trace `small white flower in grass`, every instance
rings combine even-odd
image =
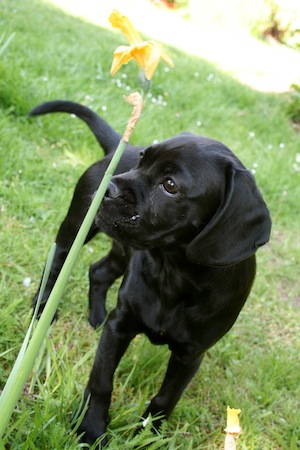
[[[255,164],[254,162],[251,170],[252,174],[255,174],[256,172],[257,167],[258,169],[258,165],[255,161]]]
[[[23,281],[23,286],[27,288],[30,287],[31,283],[31,279],[30,277],[26,277]]]
[[[153,143],[154,144],[158,144],[159,142],[157,139],[153,140],[152,144]]]
[[[211,81],[214,77],[214,74],[212,73],[210,73],[207,77],[207,81]]]
[[[272,146],[274,145],[270,144],[266,147],[270,150],[274,147]]]
[[[202,123],[199,119],[196,123],[196,124],[199,128],[202,124]]]
[[[127,78],[127,74],[125,73],[123,73],[122,76],[123,79],[126,79]]]
[[[255,136],[255,133],[252,131],[249,132],[249,137],[252,138],[256,137]]]
[[[48,77],[46,76],[41,79],[45,82],[49,81],[48,80]]]
[[[163,101],[162,104],[162,106],[165,106],[163,107],[167,106],[167,102],[165,101]]]
[[[144,429],[146,427],[149,421],[149,416],[142,422]]]
[[[157,101],[157,99],[153,97],[152,100],[151,98],[152,103],[156,103]]]
[[[170,71],[169,67],[165,67],[164,69],[164,73],[165,71],[166,73]]]
[[[284,143],[280,143],[279,146],[281,149],[285,148],[285,144]]]
[[[53,161],[52,166],[55,170],[57,168],[57,164],[58,163],[54,162]]]
[[[104,104],[101,108],[102,111],[106,111],[107,110],[107,106],[105,105]]]
[[[35,219],[32,215],[29,219],[30,224],[31,223],[34,223],[35,221]]]
[[[293,169],[298,172],[300,171],[300,166],[298,164],[294,163],[293,165]]]
[[[199,77],[199,72],[195,72],[194,75],[195,77]]]
[[[297,153],[295,157],[296,163],[300,163],[300,153]]]

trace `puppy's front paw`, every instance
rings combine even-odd
[[[96,426],[96,424],[86,424],[84,419],[83,421],[80,425],[77,431],[77,435],[80,436],[80,441],[81,443],[85,443],[90,445],[94,444],[97,440],[97,439],[102,438],[99,442],[99,449],[100,449],[104,448],[107,443],[107,438],[104,434],[106,430],[106,424],[103,430],[103,427]]]
[[[88,319],[91,326],[95,329],[97,329],[104,321],[107,315],[107,312],[105,308],[102,304],[94,302],[90,308],[89,317]]]
[[[86,412],[85,415],[76,431],[77,435],[80,436],[80,443],[86,443],[90,445],[94,444],[100,437],[98,449],[104,448],[108,441],[105,435],[107,426],[110,420],[108,416],[105,420],[99,420],[99,414],[93,414],[93,410],[89,408]]]

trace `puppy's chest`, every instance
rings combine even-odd
[[[187,324],[190,320],[187,305],[187,301],[192,295],[192,290],[190,284],[181,273],[169,266],[162,267],[157,271],[152,268],[140,274],[143,280],[144,290],[144,297],[140,305],[140,316],[145,327],[145,332],[154,343],[169,343],[169,341],[188,341],[190,338],[189,328]]]
[[[161,253],[157,255],[146,251],[135,251],[132,257],[120,291],[119,300],[119,308],[128,310],[134,316],[134,320],[139,326],[140,332],[144,332],[153,343],[172,345],[176,343],[182,343],[191,342],[196,336],[202,314],[199,309],[199,295],[203,289],[199,286],[199,269],[190,264],[182,257],[180,261],[169,253],[166,255]]]
[[[183,302],[173,300],[173,304],[166,303],[165,299],[151,292],[152,295],[148,295],[144,298],[144,302],[140,310],[140,318],[143,324],[143,331],[150,339],[154,343],[161,344],[168,343],[179,340],[183,342],[190,339],[189,338],[188,328],[186,324],[186,316]]]
[[[171,308],[178,303],[184,294],[187,289],[187,283],[182,274],[177,271],[170,270],[170,267],[162,267],[159,271],[150,274],[147,284],[152,286],[154,290],[158,297],[162,300],[164,304],[169,305]]]

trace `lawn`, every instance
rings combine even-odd
[[[287,113],[288,95],[258,92],[242,84],[207,61],[169,47],[167,51],[174,61],[175,68],[169,71],[162,62],[154,76],[152,94],[131,140],[133,144],[150,144],[186,130],[218,139],[230,147],[254,174],[271,212],[273,225],[271,242],[257,252],[258,272],[252,293],[232,331],[209,351],[199,372],[186,391],[161,435],[153,436],[146,431],[135,439],[132,434],[147,401],[159,389],[168,358],[168,349],[153,346],[142,336],[136,338],[122,360],[116,374],[109,431],[109,449],[140,448],[148,442],[152,449],[222,449],[227,405],[243,410],[240,417],[243,433],[238,442],[238,449],[295,450],[300,447],[300,380],[299,357],[300,314],[299,259],[300,137],[290,123]],[[29,119],[27,115],[31,108],[44,101],[59,98],[81,102],[95,110],[119,132],[123,132],[131,108],[121,98],[136,87],[136,66],[128,64],[113,80],[109,73],[114,49],[124,41],[121,35],[66,14],[43,0],[0,0],[0,252],[1,267],[0,326],[0,385],[2,389],[10,372],[31,318],[31,300],[37,288],[46,257],[61,221],[66,213],[76,180],[87,167],[101,157],[101,150],[84,124],[75,118],[61,114]],[[94,331],[87,322],[88,266],[103,256],[110,247],[110,241],[102,234],[82,249],[59,309],[59,320],[53,324],[30,377],[4,436],[5,449],[81,449],[70,427],[89,374],[101,330]],[[109,310],[115,304],[118,286],[117,282],[109,292]]]

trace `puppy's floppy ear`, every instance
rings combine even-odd
[[[270,236],[271,222],[269,212],[251,174],[246,169],[237,169],[231,166],[227,172],[225,193],[223,201],[209,222],[192,241],[187,248],[187,256],[190,261],[194,263],[210,266],[225,266],[235,264],[254,254],[258,247],[268,242]]]

